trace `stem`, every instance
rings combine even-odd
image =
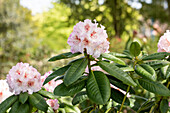
[[[128,93],[130,89],[130,85],[129,84],[125,95],[122,103],[119,111],[117,112],[120,113],[123,107],[125,101]]]

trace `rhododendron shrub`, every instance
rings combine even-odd
[[[41,76],[39,72],[34,68],[27,63],[24,63],[20,62],[22,63],[17,63],[15,67],[14,65],[10,70],[8,74],[6,79],[8,84],[0,83],[4,89],[1,88],[0,90],[3,90],[2,95],[6,94],[6,96],[10,96],[11,97],[9,97],[0,104],[0,113],[5,113],[10,107],[12,108],[8,111],[10,112],[14,112],[15,113],[20,112],[27,113],[32,112],[32,108],[46,112],[48,109],[48,105],[46,102],[45,97],[47,98],[51,97],[49,98],[55,97],[53,94],[48,92],[44,90],[41,90],[42,86]],[[13,93],[15,94],[11,96],[10,95]],[[8,89],[9,91],[10,89],[11,93],[9,93]],[[10,87],[7,87],[8,86]]]
[[[169,40],[169,30],[161,37],[158,43],[158,53],[146,54],[138,42],[132,40],[128,41],[131,42],[122,53],[109,52],[109,43],[107,40],[107,32],[103,26],[94,21],[94,24],[91,20],[87,19],[82,22],[77,23],[74,27],[73,30],[68,39],[68,43],[71,47],[71,52],[62,53],[49,59],[50,62],[59,60],[73,58],[70,62],[64,66],[59,68],[55,71],[46,73],[40,81],[36,78],[40,76],[35,69],[25,64],[21,63],[24,66],[17,65],[11,69],[7,77],[10,88],[15,94],[11,96],[0,104],[1,113],[5,113],[11,106],[11,110],[15,110],[16,106],[20,109],[30,112],[32,106],[37,109],[47,113],[48,105],[52,107],[53,110],[57,111],[61,108],[68,107],[70,111],[62,111],[65,112],[77,112],[73,106],[79,106],[80,110],[85,113],[94,112],[102,113],[107,112],[119,113],[123,111],[127,112],[150,113],[167,113],[169,109],[170,91],[170,58],[169,47],[170,49]],[[64,103],[62,98],[67,98],[68,96],[72,97],[72,103]],[[42,84],[43,81],[43,89],[39,88]],[[63,82],[56,84],[58,80]],[[28,75],[25,79],[25,74]],[[62,97],[61,99],[55,97]],[[35,80],[33,84],[32,80]],[[60,106],[57,106],[59,102]]]

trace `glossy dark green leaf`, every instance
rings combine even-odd
[[[67,71],[64,76],[64,84],[67,86],[73,83],[81,77],[84,72],[86,67],[87,67],[88,61],[87,59],[83,59],[79,60],[73,63]]]
[[[41,90],[37,92],[44,97],[51,99],[56,99],[57,97],[52,93],[44,90]]]
[[[168,74],[170,73],[168,72],[169,66],[170,65],[165,65],[167,66],[162,67],[160,71],[161,71],[161,75],[162,74],[164,79],[166,79]],[[170,71],[170,70],[169,70],[169,71]]]
[[[18,110],[20,106],[20,102],[18,101],[16,101],[12,106],[9,112],[10,113],[17,113]]]
[[[165,59],[165,56],[166,58],[169,54],[170,56],[170,53],[162,52],[158,52],[160,53],[154,53],[150,55],[146,56],[142,58],[143,61],[150,60],[160,60]]]
[[[120,104],[122,104],[123,100],[125,95],[121,92],[113,88],[111,90],[111,98],[116,102]],[[128,98],[127,97],[124,103],[124,105],[128,105],[126,106],[130,105],[130,102]]]
[[[104,58],[115,62],[116,63],[123,65],[126,65],[124,61],[118,58],[113,55],[107,53],[103,53],[102,56]]]
[[[167,113],[168,112],[169,104],[167,99],[162,99],[161,103],[160,104],[160,109],[161,113]]]
[[[5,113],[9,108],[10,107],[17,101],[18,97],[19,96],[13,95],[9,97],[0,104],[0,113]]]
[[[69,69],[70,65],[68,65],[63,67],[62,67],[58,69],[48,76],[45,80],[43,84],[44,85],[56,77],[62,75]]]
[[[19,97],[19,101],[23,104],[27,101],[28,97],[28,93],[26,92],[22,93],[20,93]]]
[[[111,84],[125,91],[126,91],[128,87],[129,86],[125,84],[121,81],[110,75],[107,75],[107,77],[108,77]],[[132,88],[131,86],[129,92],[133,94],[136,92],[132,89]]]
[[[139,64],[141,65],[136,65],[135,68],[135,72],[142,77],[153,81],[156,81],[157,77],[155,70],[150,66],[146,64]]]
[[[116,66],[112,63],[105,62],[103,61],[99,61],[98,63],[100,67],[111,75],[120,80],[124,83],[131,86],[136,86],[136,84],[130,76],[122,70]]]
[[[154,61],[146,62],[146,64],[147,64],[154,68],[155,69],[163,67],[170,64],[170,62],[161,60],[157,60],[159,61]]]
[[[29,106],[26,102],[25,104],[21,104],[17,112],[15,113],[29,113]]]
[[[71,96],[80,91],[85,87],[85,81],[79,81],[81,82],[76,82],[73,84],[69,86],[67,86],[63,83],[58,86],[54,89],[54,94],[58,96]]]
[[[63,53],[53,57],[48,60],[49,61],[54,61],[58,60],[63,59],[71,58],[81,54],[80,52],[72,54],[71,52],[66,52],[68,53]]]
[[[170,92],[169,89],[162,84],[158,82],[152,81],[145,79],[140,79],[138,80],[141,86],[145,89],[153,93],[163,96],[170,96]]]
[[[90,72],[89,79],[88,77],[86,89],[87,93],[88,96],[90,100],[91,100],[97,104],[101,104],[102,105],[106,104],[109,98],[110,98],[111,90],[109,81],[106,75],[102,72],[98,71],[93,71],[95,72]]]
[[[83,91],[78,93],[73,97],[72,104],[75,105],[79,103],[83,103],[82,102],[88,99],[88,97],[86,91]]]
[[[144,111],[150,109],[155,103],[155,101],[146,101],[146,102],[142,104],[142,105],[137,112],[140,113],[144,113]]]
[[[131,67],[120,67],[122,68],[119,68],[125,72],[128,72],[133,71],[135,70]]]
[[[125,58],[132,59],[129,55],[121,53],[110,52],[109,54],[110,54],[119,58]]]
[[[138,42],[132,42],[130,46],[130,51],[131,55],[135,56],[135,57],[139,55],[141,51],[141,50],[140,46]]]
[[[44,98],[44,96],[43,98],[40,94],[36,93],[31,94],[33,95],[29,95],[29,103],[33,106],[42,111],[46,112],[48,110],[48,106]]]

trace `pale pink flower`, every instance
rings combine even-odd
[[[47,91],[52,92],[54,91],[55,87],[62,83],[64,81],[60,80],[55,81],[55,79],[54,79],[50,81],[43,86]],[[52,71],[50,71],[46,73],[42,76],[41,75],[41,79],[42,85],[43,83],[48,76],[54,72]]]
[[[166,52],[170,53],[170,32],[168,29],[165,34],[164,32],[164,35],[160,37],[158,44],[158,50],[156,51],[161,52]]]
[[[39,72],[34,68],[27,63],[24,63],[20,62],[22,63],[17,63],[15,67],[14,65],[11,70],[10,68],[9,74],[7,76],[7,82],[9,86],[11,92],[15,91],[14,92],[16,96],[17,95],[21,93],[22,92],[28,92],[29,94],[33,94],[31,93],[36,92],[40,90],[42,86],[41,81],[41,76]]]
[[[83,21],[85,22],[81,22],[81,21],[74,26],[73,31],[69,37],[68,39],[68,43],[71,47],[71,51],[72,53],[79,52],[83,53],[85,48],[87,52],[87,54],[91,55],[96,58],[98,58],[102,52],[103,53],[108,52],[109,46],[110,43],[107,40],[108,34],[107,36],[106,30],[104,30],[105,27],[101,25],[101,27],[98,27],[98,23],[92,23],[91,20],[87,19]]]
[[[13,94],[13,92],[12,94],[9,90],[9,87],[6,80],[0,80],[0,103],[4,101],[6,99]]]
[[[52,110],[57,110],[59,107],[58,100],[56,99],[52,100],[54,99],[50,99],[46,101],[48,105],[52,107],[54,109]]]

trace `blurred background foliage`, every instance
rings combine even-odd
[[[62,52],[69,51],[69,47],[67,43],[67,39],[72,31],[74,25],[78,22],[88,18],[93,20],[96,19],[98,23],[99,23],[105,26],[107,31],[110,43],[110,51],[123,52],[124,49],[128,47],[129,42],[135,40],[139,42],[143,48],[145,50],[149,53],[157,52],[157,42],[160,36],[164,33],[166,29],[169,29],[170,21],[170,0],[56,0],[52,2],[52,7],[42,13],[32,14],[30,9],[24,7],[20,4],[20,0],[0,0],[0,78],[4,78],[8,72],[10,68],[18,62],[27,62],[36,67],[41,74],[43,74],[48,71],[52,69],[53,65],[55,65],[59,67],[69,62],[68,60],[64,60],[60,62],[52,63],[48,63],[47,60],[52,56],[58,54]]]

